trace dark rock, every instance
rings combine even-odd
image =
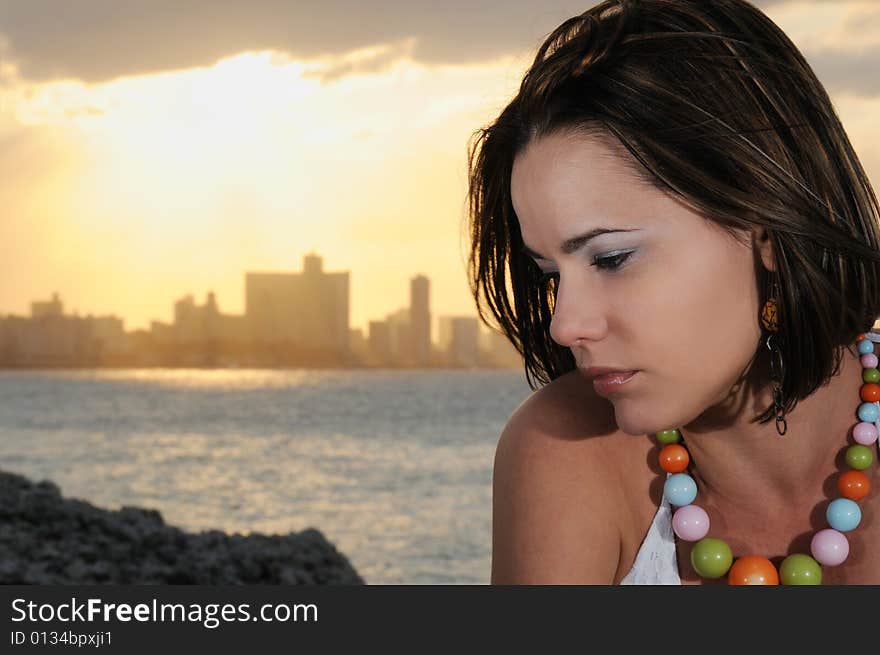
[[[63,498],[58,487],[50,481],[32,482],[23,476],[0,471],[0,584],[189,584],[212,585],[273,584],[365,584],[346,557],[337,551],[321,532],[313,528],[285,535],[266,535],[258,533],[229,535],[219,530],[191,533],[166,525],[160,513],[153,509],[125,506],[117,511],[101,509],[81,500]]]

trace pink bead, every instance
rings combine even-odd
[[[676,535],[683,540],[688,541],[697,541],[703,538],[708,533],[710,525],[708,514],[701,507],[691,504],[681,507],[676,510],[673,516],[673,529]]]
[[[869,422],[858,422],[853,428],[853,439],[859,444],[868,446],[874,443],[878,438],[878,431],[875,425]]]
[[[821,530],[814,535],[811,544],[811,551],[814,558],[822,565],[835,566],[840,564],[845,561],[849,553],[849,544],[847,538],[840,532],[831,528]]]
[[[865,368],[877,368],[878,364],[878,358],[876,354],[872,353],[861,355],[860,359],[861,365]]]

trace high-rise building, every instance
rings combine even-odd
[[[40,318],[49,316],[58,317],[63,316],[63,305],[59,297],[58,293],[53,293],[52,299],[48,301],[36,301],[31,303],[31,318]]]
[[[110,362],[128,351],[129,343],[125,333],[123,321],[115,316],[94,316],[64,315],[62,302],[56,292],[51,300],[31,302],[31,317],[14,317],[0,318],[0,365],[21,366],[92,366]]]
[[[353,361],[357,364],[365,364],[369,363],[370,355],[367,339],[364,335],[362,328],[350,328],[349,333],[349,344],[350,350],[353,356]]]
[[[179,343],[201,343],[213,341],[220,341],[228,343],[246,343],[249,338],[245,317],[240,315],[230,315],[221,313],[214,293],[209,291],[204,306],[197,305],[191,293],[174,303],[174,321],[173,330],[174,340]]]
[[[368,328],[368,348],[371,358],[370,362],[379,365],[387,366],[391,363],[392,357],[392,351],[391,332],[388,322],[384,321],[369,321]]]
[[[447,364],[454,366],[474,367],[479,365],[479,324],[476,317],[464,316],[441,316],[438,321],[439,333],[439,346],[441,350],[445,351]]]
[[[493,367],[508,368],[516,368],[518,369],[523,367],[523,358],[510,341],[499,331],[495,329],[482,331],[480,336],[481,342],[480,346],[484,359],[485,365]]]
[[[254,344],[288,343],[297,347],[319,349],[349,355],[349,272],[323,272],[321,256],[310,253],[304,256],[303,273],[271,273],[247,272],[245,278],[245,312]]]
[[[391,356],[390,362],[396,366],[413,366],[412,351],[412,336],[410,322],[410,312],[408,308],[401,308],[387,315],[385,321],[388,327]]]
[[[429,292],[430,286],[429,279],[423,275],[417,275],[410,280],[410,300],[409,315],[411,347],[411,361],[417,366],[426,366],[430,364],[431,346],[431,320],[429,300]]]

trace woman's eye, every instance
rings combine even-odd
[[[602,270],[617,270],[627,261],[634,251],[629,251],[616,254],[611,256],[599,257],[594,258],[594,262],[593,265]]]
[[[611,271],[615,271],[622,267],[623,265],[635,251],[628,251],[609,256],[595,257],[591,265],[595,266],[601,270]],[[542,284],[546,284],[549,280],[556,280],[558,283],[559,275],[559,271],[549,271],[543,273],[538,281]]]

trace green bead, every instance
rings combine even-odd
[[[678,429],[668,429],[660,431],[655,435],[660,444],[666,445],[677,443],[682,440]]]
[[[852,469],[865,470],[873,463],[873,454],[870,448],[860,444],[851,446],[847,449],[845,457],[847,463]]]
[[[699,575],[706,578],[719,578],[727,573],[732,564],[733,558],[731,548],[721,539],[707,537],[694,544],[690,556],[692,566]]]
[[[794,554],[785,558],[780,567],[780,580],[783,585],[820,585],[822,577],[822,569],[818,562],[810,556],[803,554]]]
[[[880,381],[880,371],[876,368],[863,369],[863,381],[867,383],[875,383]]]

